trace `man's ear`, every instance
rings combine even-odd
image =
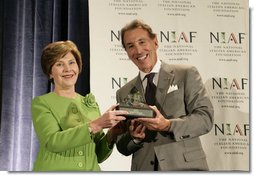
[[[157,35],[154,39],[154,43],[157,50],[159,46],[158,44]]]
[[[158,46],[157,34],[154,39],[155,45],[157,50]]]

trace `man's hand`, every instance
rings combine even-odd
[[[156,106],[148,106],[155,111],[156,115],[156,117],[154,118],[138,118],[137,121],[141,123],[145,126],[150,130],[157,131],[168,131],[168,128],[169,130],[171,124],[170,120],[165,118],[159,111]]]
[[[108,130],[107,135],[107,139],[110,145],[112,146],[115,142],[117,138],[117,136],[122,134],[126,132],[127,131],[126,129],[126,125],[127,124],[123,123],[123,121],[118,122],[115,126],[114,126]]]
[[[137,119],[133,119],[133,121],[132,119],[129,127],[129,132],[130,134],[133,138],[134,139],[141,141],[145,138],[145,131],[146,127],[144,125],[137,121]]]

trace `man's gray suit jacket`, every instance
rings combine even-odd
[[[159,170],[165,171],[186,170],[208,170],[208,167],[204,150],[203,150],[199,136],[206,134],[213,128],[213,107],[207,93],[199,73],[195,67],[186,65],[170,65],[162,62],[161,68],[159,72],[159,78],[156,93],[156,106],[165,118],[170,119],[172,121],[170,129],[166,132],[146,131],[146,139],[140,144],[135,144],[128,132],[125,133],[118,137],[116,145],[119,152],[127,156],[132,154],[132,158],[131,171],[148,171],[153,170],[154,158],[155,153],[159,162]],[[117,102],[123,102],[124,100],[133,89],[137,89],[141,94],[144,101],[144,91],[141,80],[139,75],[119,89],[116,94]]]

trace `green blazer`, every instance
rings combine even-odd
[[[92,136],[89,131],[87,122],[94,119],[98,118],[100,114],[99,108],[92,94],[88,94],[84,97],[78,94],[78,95],[75,99],[67,98],[59,96],[53,92],[37,97],[33,99],[31,107],[33,124],[39,141],[39,147],[36,159],[34,163],[33,171],[100,171],[99,163],[100,163],[107,159],[112,152],[112,148],[109,147],[104,133],[102,131]]]

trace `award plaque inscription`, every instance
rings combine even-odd
[[[116,109],[119,110],[123,110],[128,112],[130,114],[126,115],[124,115],[128,118],[137,118],[142,117],[147,118],[151,118],[155,117],[155,112],[148,106],[142,105],[144,106],[132,106],[123,104],[119,104]]]

